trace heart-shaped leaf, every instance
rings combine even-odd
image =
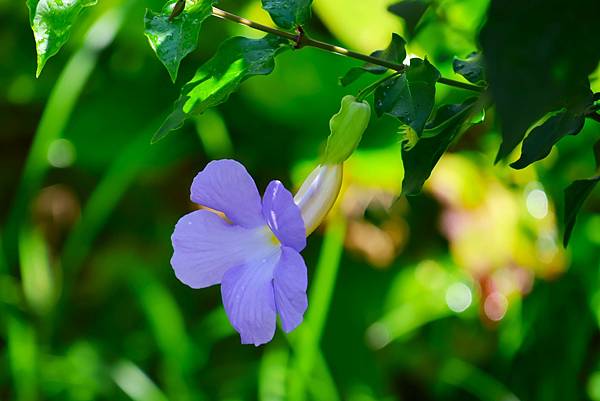
[[[404,124],[409,126],[420,136],[433,109],[435,101],[435,85],[440,76],[439,71],[426,60],[413,58],[405,73],[397,77],[384,82],[375,90],[375,112],[380,116],[385,113],[396,117]]]
[[[176,79],[181,60],[196,49],[202,22],[211,15],[213,5],[216,0],[198,0],[190,3],[173,18],[172,15],[174,7],[183,3],[176,0],[169,0],[159,14],[151,10],[146,10],[145,21],[145,29],[144,33],[157,56],[167,69],[173,82]]]
[[[439,118],[435,117],[429,129],[438,134],[431,136],[419,138],[409,149],[403,146],[402,153],[402,157],[405,173],[402,185],[402,193],[408,195],[416,195],[420,192],[423,185],[430,175],[433,169],[443,154],[448,148],[459,132],[466,121],[474,104],[474,99],[469,99],[461,104],[451,105],[445,106],[438,111]]]
[[[268,12],[275,23],[280,27],[287,29],[293,29],[297,26],[301,26],[305,24],[310,20],[311,12],[311,7],[313,0],[262,0],[262,7]]]
[[[170,132],[180,127],[189,116],[203,113],[207,109],[224,102],[239,86],[246,79],[255,75],[265,75],[271,73],[275,67],[274,59],[277,54],[291,47],[286,39],[268,35],[260,39],[252,39],[240,37],[234,37],[227,40],[220,46],[215,55],[198,69],[195,75],[182,89],[180,97],[176,102],[174,110],[168,117],[152,139],[153,143],[161,139]]]
[[[30,22],[35,37],[37,56],[37,67],[36,76],[40,75],[48,59],[56,54],[69,38],[73,24],[83,9],[96,4],[97,0],[27,0],[27,5],[29,10]]]
[[[485,71],[483,63],[483,58],[480,53],[472,52],[464,60],[456,58],[453,61],[453,68],[454,72],[463,76],[467,80],[472,83],[477,84],[485,84],[486,81],[485,76]]]

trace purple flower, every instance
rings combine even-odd
[[[278,181],[271,181],[264,194],[262,201],[252,178],[241,164],[233,160],[217,160],[209,163],[195,178],[191,187],[191,200],[198,204],[224,213],[231,223],[209,210],[198,210],[183,216],[176,225],[172,238],[174,252],[171,263],[178,279],[192,288],[203,288],[220,283],[224,307],[231,324],[240,334],[242,343],[259,345],[268,342],[274,337],[277,313],[284,331],[289,333],[302,322],[307,305],[307,268],[300,253],[306,245],[306,232],[301,213],[290,192]]]

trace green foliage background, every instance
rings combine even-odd
[[[390,211],[382,211],[371,192],[399,195],[402,172],[397,119],[373,117],[356,155],[347,164],[344,200],[358,202],[367,198],[372,206],[357,214],[341,207],[324,228],[313,235],[304,254],[309,270],[309,314],[305,323],[288,338],[279,331],[271,344],[258,348],[242,346],[223,313],[218,287],[193,291],[176,280],[170,267],[170,235],[177,219],[194,207],[188,202],[191,179],[210,160],[229,156],[245,163],[262,189],[274,177],[295,188],[317,160],[328,133],[328,122],[345,94],[356,94],[360,85],[341,87],[337,79],[358,62],[308,48],[279,54],[273,74],[244,82],[225,104],[191,120],[180,131],[151,146],[149,140],[171,110],[180,88],[226,37],[234,35],[257,36],[255,31],[211,18],[204,21],[197,50],[182,62],[175,86],[143,37],[145,7],[160,11],[163,1],[105,0],[83,11],[64,49],[47,63],[42,76],[36,80],[35,48],[25,2],[0,0],[0,216],[2,229],[0,263],[0,400],[345,400],[600,400],[600,221],[599,191],[592,192],[581,212],[568,251],[558,250],[552,262],[539,263],[530,245],[540,244],[540,225],[550,226],[553,244],[560,243],[554,211],[562,209],[562,190],[574,180],[594,176],[595,162],[591,149],[598,137],[599,124],[588,120],[580,134],[562,140],[547,160],[518,171],[493,163],[500,141],[494,109],[451,148],[453,155],[440,163],[424,193],[407,201],[401,197]],[[316,37],[368,53],[387,46],[392,31],[410,38],[408,52],[430,60],[445,76],[452,76],[453,56],[465,58],[478,47],[477,34],[486,16],[487,0],[444,0],[425,13],[421,24],[407,33],[401,20],[385,10],[391,1],[317,0],[308,30]],[[508,310],[499,322],[491,321],[484,311],[490,283],[502,287],[497,275],[516,267],[534,277],[532,287],[507,293]],[[444,213],[451,209],[469,214],[487,202],[491,205],[482,224],[485,236],[461,243],[444,229]],[[550,199],[548,218],[538,221],[529,216],[508,227],[502,223],[513,210],[504,203],[506,195],[523,211],[532,183],[542,186]],[[384,233],[390,221],[402,227],[391,258],[381,261],[369,234],[356,227],[374,227]],[[267,23],[269,18],[257,1],[221,1],[221,8]],[[448,291],[456,283],[467,285],[474,299],[464,312],[449,310]],[[510,45],[544,48],[543,39],[533,43],[521,20],[516,19]],[[471,94],[438,85],[437,104],[461,103]],[[484,272],[475,268],[464,255],[503,255]],[[597,71],[590,77],[596,93],[600,88]],[[358,81],[363,87],[374,80],[364,74]],[[459,194],[450,202],[443,194]],[[457,181],[453,171],[468,178]]]

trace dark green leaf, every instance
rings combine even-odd
[[[402,18],[405,22],[406,30],[409,35],[414,35],[416,28],[425,12],[426,12],[430,4],[430,1],[414,0],[405,0],[389,6],[388,10],[392,13]]]
[[[474,105],[477,100],[477,97],[472,97],[459,104],[450,104],[441,106],[436,112],[434,117],[427,122],[422,136],[425,137],[432,137],[438,134],[447,126],[463,116],[463,111],[468,108]]]
[[[30,24],[33,31],[36,44],[37,56],[37,67],[36,76],[39,76],[48,59],[56,54],[69,38],[72,26],[83,9],[96,4],[96,0],[71,0],[67,1],[55,0],[27,0],[27,5],[29,10]]]
[[[287,29],[293,29],[297,26],[301,26],[309,21],[311,14],[311,10],[312,0],[262,0],[262,7],[268,12],[275,23],[280,27]]]
[[[598,64],[600,57],[600,46],[589,44],[589,38],[597,37],[597,19],[600,14],[600,0],[581,0],[572,5],[560,0],[492,0],[485,25],[479,34],[485,60],[486,75],[501,124],[503,141],[496,160],[504,158],[520,143],[530,126],[548,113],[565,107],[574,100],[586,96],[589,89],[588,77]]]
[[[410,150],[403,147],[402,152],[402,158],[405,172],[402,187],[403,194],[408,195],[417,195],[421,190],[424,183],[429,177],[433,169],[443,154],[448,148],[459,132],[468,117],[474,103],[473,99],[469,99],[464,104],[446,106],[440,119],[434,129],[440,129],[436,136],[428,137],[423,137],[418,140]]]
[[[431,113],[435,102],[435,85],[440,76],[439,71],[426,60],[413,58],[405,73],[396,78],[386,81],[375,90],[375,110],[380,117],[384,112],[397,118],[404,124],[408,125],[420,136]]]
[[[405,46],[406,44],[405,40],[400,36],[394,33],[393,32],[391,42],[385,50],[377,50],[370,55],[393,63],[402,64],[406,56]],[[374,74],[382,74],[388,70],[386,67],[370,63],[367,63],[360,67],[355,67],[349,70],[344,76],[340,78],[340,84],[343,86],[347,86],[359,78],[366,72]]]
[[[169,0],[159,14],[151,10],[146,10],[145,21],[145,35],[160,61],[165,65],[172,80],[175,82],[181,60],[194,50],[197,46],[198,38],[202,23],[212,13],[212,5],[217,1],[213,0],[199,0],[182,10],[179,15],[171,19],[173,8],[178,2],[174,0]]]
[[[174,110],[155,134],[152,140],[153,143],[161,139],[171,131],[180,127],[186,119],[192,115],[201,114],[207,109],[215,106],[226,101],[245,79],[255,75],[265,75],[271,73],[275,66],[274,59],[279,52],[289,47],[289,41],[274,36],[268,35],[260,39],[251,39],[240,37],[234,37],[224,41],[214,56],[198,69],[195,75],[182,89],[180,97],[176,102]]]
[[[571,113],[566,110],[563,110],[549,118],[542,124],[534,128],[524,141],[520,158],[510,166],[516,169],[523,169],[534,162],[545,158],[550,152],[553,146],[563,137],[567,135],[575,135],[580,132],[583,127],[585,118],[580,115],[576,115]]]
[[[564,247],[566,247],[569,241],[573,228],[575,224],[577,215],[583,204],[594,188],[600,179],[600,175],[592,178],[575,181],[565,189],[565,203],[564,222],[565,228],[563,240]]]
[[[456,58],[453,61],[453,68],[454,72],[463,76],[467,80],[472,83],[477,84],[482,84],[486,82],[485,76],[485,72],[483,64],[483,59],[480,53],[474,52],[469,54],[465,60],[463,60]]]

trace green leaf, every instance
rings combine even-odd
[[[583,127],[585,118],[581,115],[576,115],[571,113],[566,110],[563,110],[549,118],[542,124],[534,128],[524,141],[520,158],[510,166],[516,169],[523,169],[534,162],[545,158],[550,152],[553,146],[562,138],[567,135],[575,135],[580,132]]]
[[[421,20],[422,17],[430,5],[430,1],[416,0],[405,0],[389,6],[387,10],[398,16],[404,20],[407,33],[411,36],[414,36],[417,26]]]
[[[304,25],[309,21],[311,14],[311,10],[312,0],[262,0],[262,8],[268,12],[275,23],[280,27],[287,29],[294,29],[295,27]]]
[[[454,72],[463,76],[467,80],[472,83],[477,84],[483,84],[486,82],[485,73],[483,62],[483,58],[480,53],[476,52],[472,52],[464,60],[456,58],[453,61],[453,68]]]
[[[564,246],[566,247],[568,243],[574,226],[576,222],[577,215],[586,199],[600,180],[600,176],[575,181],[565,189],[565,204],[564,221],[565,229],[563,239]]]
[[[384,112],[397,118],[404,124],[409,126],[420,136],[433,109],[435,101],[435,85],[440,76],[439,71],[426,60],[413,58],[405,73],[396,78],[386,81],[375,90],[375,110],[380,117]]]
[[[178,16],[171,18],[171,14],[178,0],[169,0],[165,5],[160,13],[147,9],[144,21],[145,25],[144,33],[157,56],[167,69],[172,80],[175,82],[181,60],[196,49],[202,22],[212,14],[212,6],[217,0],[198,0],[189,4]]]
[[[390,43],[386,49],[382,50],[378,50],[372,53],[371,56],[401,65],[406,57],[406,52],[405,48],[406,42],[402,37],[397,34],[393,33]],[[382,66],[370,63],[366,63],[364,66],[351,68],[344,76],[340,78],[340,84],[343,86],[347,86],[362,76],[366,72],[379,75],[385,73],[388,69]]]
[[[36,44],[37,58],[37,67],[36,76],[39,77],[48,59],[56,54],[69,38],[72,26],[83,9],[96,4],[97,0],[27,0],[27,6],[29,10],[30,24],[33,31]]]
[[[447,126],[453,123],[456,119],[461,117],[465,109],[472,106],[476,103],[477,99],[476,97],[472,97],[459,104],[449,104],[441,106],[436,112],[434,117],[427,122],[423,133],[423,137],[431,137],[438,134]]]
[[[221,45],[214,56],[198,69],[195,75],[182,89],[181,94],[175,105],[174,110],[155,134],[152,140],[153,144],[161,139],[171,131],[181,127],[184,121],[191,116],[203,113],[207,109],[215,106],[226,101],[245,79],[257,75],[266,75],[272,72],[275,66],[274,59],[278,53],[291,47],[286,39],[268,35],[260,39],[251,39],[240,37],[234,37],[227,40]]]
[[[496,160],[504,159],[523,139],[530,126],[550,112],[564,108],[575,99],[585,97],[589,88],[589,76],[596,68],[600,59],[600,45],[589,46],[589,38],[597,37],[597,18],[600,13],[600,2],[596,0],[579,0],[576,5],[567,5],[561,0],[492,0],[485,23],[479,38],[485,59],[486,74],[502,130],[502,143]]]
[[[429,177],[434,167],[460,131],[463,125],[469,116],[469,113],[475,103],[473,99],[469,99],[462,104],[452,105],[446,106],[438,112],[443,114],[436,123],[437,124],[429,129],[438,131],[437,135],[430,137],[421,137],[410,149],[402,148],[402,157],[405,173],[402,185],[402,193],[409,196],[419,194],[424,183]],[[446,118],[442,121],[442,117]]]

